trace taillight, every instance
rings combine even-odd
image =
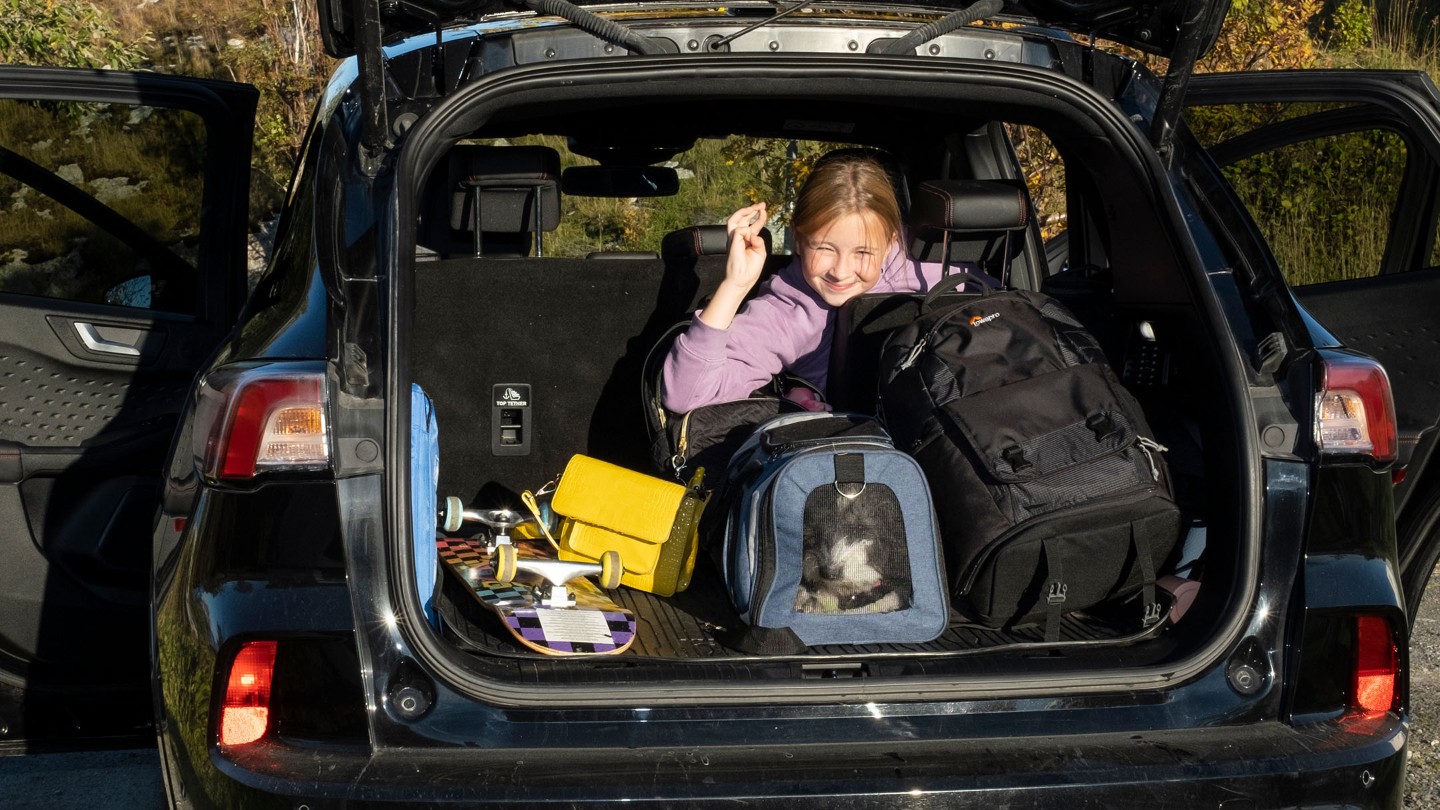
[[[252,368],[220,370],[206,377],[200,385],[195,434],[195,456],[202,472],[211,477],[230,480],[245,479],[269,471],[316,471],[330,468],[329,433],[326,420],[324,374],[307,363],[303,370],[292,365],[273,364]]]
[[[1397,455],[1396,416],[1388,377],[1380,364],[1370,358],[1327,350],[1323,355],[1324,380],[1316,405],[1316,440],[1322,455],[1328,458],[1357,457],[1383,464],[1393,462]]]
[[[1399,651],[1388,620],[1380,616],[1358,616],[1356,620],[1356,634],[1355,655],[1352,684],[1352,708],[1363,713],[1382,713],[1398,708],[1397,684],[1399,665]]]
[[[270,703],[277,644],[272,640],[246,642],[236,654],[230,666],[220,712],[219,743],[228,746],[248,744],[257,741],[265,735],[269,725]]]

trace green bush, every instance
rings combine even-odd
[[[143,49],[121,37],[109,15],[90,3],[71,0],[0,0],[0,63],[119,69],[128,69],[141,64],[144,56]]]

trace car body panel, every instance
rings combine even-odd
[[[1214,43],[1231,0],[1152,0],[1146,3],[1129,0],[1018,0],[1006,3],[1002,14],[1081,34],[1093,35],[1151,52],[1170,56],[1180,42],[1182,25],[1203,17],[1205,24],[1196,34],[1200,55]],[[338,0],[319,4],[321,28],[327,52],[338,58],[355,55],[360,37],[356,21],[367,17],[380,26],[380,39],[387,42],[436,28],[476,21],[489,15],[527,10],[526,3],[507,0],[416,0],[401,4],[378,4],[368,0]],[[871,1],[844,4],[847,9],[876,12],[917,8],[916,4]],[[929,3],[929,7],[945,13],[971,6],[970,0]],[[582,2],[576,6],[603,6],[622,15],[636,7],[631,4]],[[779,10],[768,4],[749,7],[764,12]],[[728,6],[732,11],[745,8],[744,4]],[[553,14],[560,6],[549,6],[544,9]],[[652,11],[659,4],[645,4]]]

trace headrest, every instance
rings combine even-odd
[[[662,257],[668,259],[693,259],[702,256],[722,256],[728,253],[728,242],[726,226],[722,224],[693,226],[670,232],[662,239],[661,250]],[[767,228],[760,232],[768,253],[772,246],[772,236]]]
[[[1023,185],[1016,181],[963,179],[959,180],[931,180],[920,183],[917,187],[910,217],[911,228],[947,231],[953,233],[1010,231],[1024,229],[1029,223],[1029,207],[1027,193]]]
[[[452,148],[452,177],[455,183],[452,199],[450,225],[454,230],[474,230],[477,212],[481,230],[485,232],[523,233],[554,230],[558,226],[560,215],[559,195],[560,157],[555,149],[542,146],[502,146],[460,145]],[[539,221],[535,223],[537,196]]]

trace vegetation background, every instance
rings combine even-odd
[[[258,230],[278,209],[314,104],[334,64],[321,49],[314,0],[0,0],[0,62],[151,70],[248,82],[260,88],[251,198],[252,225]],[[1369,134],[1334,139],[1316,154],[1291,154],[1278,159],[1253,159],[1235,167],[1230,177],[1255,212],[1283,267],[1300,274],[1291,281],[1314,281],[1371,274],[1383,245],[1369,236],[1384,233],[1386,185],[1395,183],[1403,167],[1403,149]],[[1440,76],[1440,0],[1234,0],[1220,40],[1199,68],[1204,71],[1323,67],[1418,68]],[[740,198],[782,200],[826,145],[789,146],[737,139],[685,156],[700,192],[681,199],[632,201],[574,198],[567,200],[566,223],[548,247],[560,253],[623,247],[655,249],[660,235],[682,225],[719,220]],[[1039,132],[1016,130],[1017,145],[1048,236],[1064,229],[1064,174],[1056,153]],[[1196,114],[1194,123],[1203,140],[1213,140],[1297,112],[1270,108]],[[1164,60],[1136,54],[1156,72],[1164,73]],[[1318,197],[1295,193],[1294,188],[1322,189]]]

